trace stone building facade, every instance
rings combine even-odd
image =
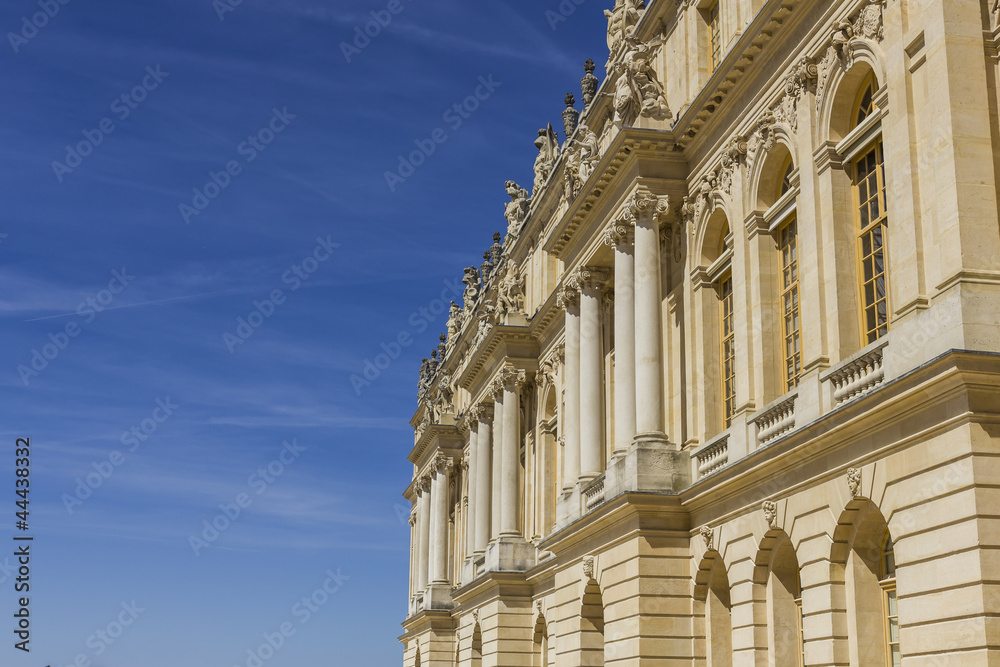
[[[480,266],[466,269],[464,303],[453,305],[443,342],[421,368],[410,486],[412,547],[408,616],[404,623],[405,667],[744,665],[945,666],[1000,665],[1000,135],[998,86],[999,2],[993,0],[673,0],[619,0],[608,12],[608,76],[598,82],[588,61],[580,106],[568,97],[563,137],[550,126],[539,131],[532,190],[507,182],[507,235],[496,235]]]

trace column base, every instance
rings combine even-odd
[[[536,558],[536,549],[521,536],[502,536],[488,546],[485,556],[485,571],[490,572],[523,572],[534,566]]]
[[[451,584],[438,582],[430,584],[424,591],[422,610],[448,610],[453,609],[456,605],[452,598],[452,589]]]
[[[625,453],[614,457],[609,464],[605,479],[605,498],[612,498],[624,492],[661,492],[678,491],[691,485],[691,467],[689,453],[680,451],[677,445],[669,442],[664,434],[638,434]]]

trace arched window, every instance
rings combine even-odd
[[[723,263],[719,277],[715,284],[719,299],[720,367],[723,428],[730,428],[735,411],[735,338],[733,277],[731,267],[731,253],[728,253],[731,234],[728,222],[722,234],[721,246],[718,254]]]
[[[776,231],[776,238],[781,262],[780,285],[780,303],[782,319],[782,345],[784,390],[788,391],[798,385],[801,372],[801,357],[799,292],[797,220],[793,212]],[[794,168],[790,154],[784,166],[777,199],[785,195],[791,188],[791,176]]]
[[[888,332],[890,312],[889,287],[889,271],[887,263],[887,216],[883,149],[880,135],[852,161],[852,171],[857,238],[857,257],[861,314],[862,345],[875,342]],[[866,122],[876,109],[873,101],[876,83],[873,75],[869,75],[862,84],[854,106],[853,120],[855,128]]]

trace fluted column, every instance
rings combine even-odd
[[[581,290],[580,303],[580,446],[580,481],[594,479],[603,472],[605,460],[604,449],[604,407],[603,390],[604,386],[601,306],[602,292],[609,278],[607,270],[595,267],[585,267],[578,270],[576,277]]]
[[[454,463],[450,457],[440,455],[436,462],[436,471],[433,479],[431,495],[431,559],[430,578],[432,584],[448,584],[448,578],[448,518],[449,476]]]
[[[476,509],[478,502],[479,488],[476,483],[479,460],[478,433],[479,422],[478,413],[480,409],[476,405],[470,413],[468,424],[470,433],[468,479],[468,506],[466,516],[466,537],[465,546],[467,559],[475,552],[475,526],[477,515]]]
[[[563,476],[563,489],[570,489],[575,485],[580,473],[580,308],[579,291],[571,279],[559,294],[558,305],[565,310],[565,370],[564,415],[560,422],[565,436]]]
[[[663,387],[662,339],[660,273],[660,221],[669,206],[667,197],[658,197],[648,194],[634,194],[626,208],[623,218],[635,224],[635,323],[636,439],[664,440]]]
[[[474,552],[478,555],[485,552],[491,533],[491,503],[492,431],[493,408],[485,406],[479,406],[478,417],[478,443],[479,453],[474,481],[479,491],[477,497],[475,523],[475,539]]]
[[[417,574],[419,563],[419,545],[420,541],[419,534],[419,529],[417,521],[418,515],[415,504],[408,518],[408,523],[411,529],[410,570],[410,595],[411,597],[417,592],[418,588]]]
[[[418,515],[417,519],[419,527],[418,533],[419,537],[417,577],[417,591],[422,591],[427,587],[430,557],[430,480],[428,475],[424,474],[418,482]]]
[[[490,539],[495,540],[500,536],[501,516],[502,492],[501,478],[503,427],[503,388],[499,383],[495,383],[491,389],[494,398],[493,421],[493,438],[491,476],[491,520]]]
[[[518,510],[519,456],[519,398],[520,388],[526,377],[525,371],[510,368],[502,370],[501,379],[503,387],[503,414],[501,457],[501,504],[500,533],[501,537],[512,537],[520,535]]]
[[[614,408],[615,412],[614,455],[625,453],[636,433],[635,328],[635,304],[634,283],[635,277],[634,228],[620,220],[613,223],[605,234],[605,242],[615,248],[614,294],[615,298],[614,323],[615,364],[614,369]]]

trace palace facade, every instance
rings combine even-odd
[[[402,637],[406,667],[745,665],[1000,666],[1000,125],[998,121],[998,1],[992,0],[620,0],[608,12],[608,76],[600,82],[587,62],[579,106],[568,96],[562,135],[550,126],[539,131],[531,190],[508,181],[507,230],[465,274],[464,304],[454,304],[442,343],[421,368],[410,487],[412,542],[408,612]]]

